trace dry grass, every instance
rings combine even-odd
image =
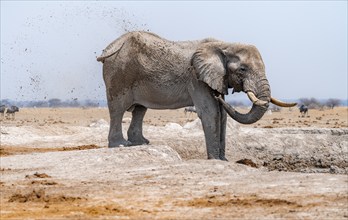
[[[93,122],[102,119],[109,121],[109,114],[107,108],[89,108],[85,109],[81,108],[22,108],[16,115],[16,120],[2,120],[1,126],[12,125],[20,126],[25,125],[36,125],[40,126],[51,125],[76,125],[87,126]],[[250,126],[264,128],[291,127],[309,127],[332,128],[344,128],[348,127],[348,107],[338,107],[333,109],[323,110],[310,109],[308,116],[302,117],[298,109],[295,107],[290,109],[285,108],[278,112],[266,113],[261,120]],[[184,109],[170,110],[153,110],[149,109],[145,116],[144,123],[146,124],[158,126],[163,126],[170,122],[174,122],[182,125],[197,118],[196,113],[184,113]],[[131,113],[125,112],[124,119],[131,118]],[[240,109],[240,111],[244,112],[248,111],[245,109]]]

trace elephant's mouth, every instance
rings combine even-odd
[[[242,91],[242,87],[233,87],[232,89],[232,93],[233,95],[236,91],[238,93]]]

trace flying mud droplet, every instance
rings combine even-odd
[[[33,86],[32,91],[33,92],[37,92],[41,90],[40,87],[41,77],[39,75],[36,75],[28,77],[30,78],[30,85]]]

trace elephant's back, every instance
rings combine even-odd
[[[135,31],[133,32],[129,32],[124,34],[112,42],[103,50],[102,54],[98,57],[97,56],[97,61],[104,62],[106,58],[110,57],[116,53],[123,47],[125,43],[137,43],[146,42],[147,40],[151,40],[159,42],[160,41],[168,41],[164,39],[153,33],[140,31]]]
[[[97,61],[104,62],[106,58],[110,57],[118,52],[122,49],[127,49],[128,52],[132,52],[134,53],[129,55],[136,56],[136,54],[144,54],[152,56],[161,55],[166,55],[166,57],[171,54],[175,51],[181,53],[179,54],[190,56],[196,49],[200,41],[179,41],[177,42],[168,40],[150,32],[138,31],[134,31],[125,34],[121,36],[108,45],[103,51],[101,55],[97,57]],[[169,59],[172,58],[178,58],[176,57],[168,57]]]
[[[115,66],[113,68],[118,70],[119,74],[135,74],[135,72],[145,78],[150,77],[153,75],[162,76],[166,74],[171,74],[171,77],[176,77],[175,74],[183,74],[190,65],[191,58],[197,47],[198,43],[194,41],[193,42],[189,41],[178,42],[170,41],[160,37],[155,34],[147,32],[131,32],[122,36],[111,44],[104,50],[103,55],[99,59],[103,59],[103,62],[108,62],[109,64]]]
[[[178,42],[170,41],[148,32],[131,32],[122,36],[107,47],[104,53],[103,64],[103,75],[107,88],[112,88],[116,94],[123,91],[124,89],[136,87],[144,83],[151,85],[155,88],[164,88],[172,86],[172,85],[183,81],[188,82],[191,75],[187,72],[190,66],[191,58],[198,44],[195,42],[185,41],[187,42]]]

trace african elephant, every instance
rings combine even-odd
[[[265,75],[265,67],[260,54],[254,46],[245,44],[229,43],[210,38],[198,41],[187,41],[177,42],[169,41],[149,32],[130,32],[123,35],[111,43],[96,60],[103,62],[103,77],[106,87],[107,99],[110,117],[110,127],[108,139],[109,147],[126,146],[148,144],[149,142],[143,135],[142,124],[147,108],[156,109],[175,109],[194,105],[201,120],[205,136],[208,159],[225,159],[226,112],[234,119],[243,124],[249,124],[258,121],[267,110],[269,102],[285,107],[296,105],[296,103],[284,103],[271,97],[270,87]],[[228,88],[233,88],[234,92],[246,92],[253,103],[252,109],[247,114],[241,114],[224,101],[224,95],[228,95]],[[132,118],[128,132],[128,140],[124,139],[122,132],[122,117],[127,110],[132,112]]]

